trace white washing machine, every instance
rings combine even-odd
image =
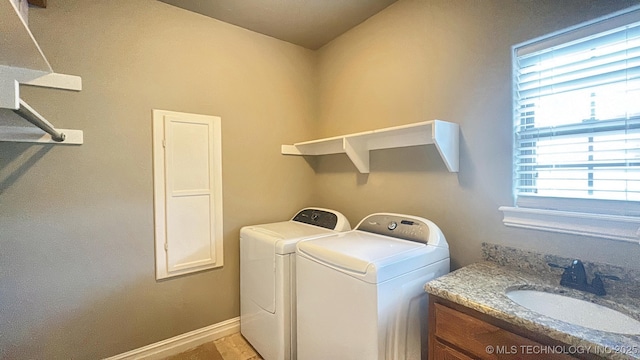
[[[240,249],[241,333],[262,356],[266,360],[296,359],[295,267],[296,267],[295,246],[298,241],[334,235],[338,232],[350,230],[350,225],[345,216],[336,211],[318,208],[306,208],[299,212],[289,221],[243,227],[240,231]]]
[[[399,214],[380,213],[367,216],[351,231],[327,237],[297,243],[297,350],[299,359],[314,360],[338,359],[343,360],[388,360],[421,359],[422,342],[426,343],[427,295],[423,288],[426,282],[449,272],[450,268],[449,248],[443,234],[433,222],[422,218]]]

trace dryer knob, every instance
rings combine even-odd
[[[389,230],[393,230],[397,228],[397,222],[393,221],[388,224],[388,228]]]

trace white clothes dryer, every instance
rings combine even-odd
[[[265,360],[296,360],[296,329],[295,268],[296,264],[295,253],[295,246],[298,241],[334,235],[338,232],[350,230],[350,224],[346,217],[337,211],[319,208],[305,208],[300,211],[289,221],[243,227],[240,231],[240,289],[241,313],[240,317],[241,333]]]
[[[297,350],[299,359],[310,360],[340,359],[345,360],[392,360],[421,359],[422,344],[426,337],[428,297],[423,288],[426,282],[449,272],[450,268],[449,248],[443,234],[435,224],[427,219],[406,215],[386,213],[371,214],[363,219],[354,230],[297,244]]]

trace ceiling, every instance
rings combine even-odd
[[[279,39],[314,50],[319,48],[388,6],[398,0],[159,0],[166,3]]]

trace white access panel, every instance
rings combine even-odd
[[[222,266],[222,213],[220,121],[218,117],[154,110],[154,188],[156,204],[156,275],[158,279],[216,267]]]
[[[213,221],[213,170],[211,158],[213,153],[210,149],[213,142],[212,121],[173,116],[165,116],[165,153],[166,163],[165,170],[166,184],[167,254],[168,272],[192,267],[215,264],[215,229]]]

